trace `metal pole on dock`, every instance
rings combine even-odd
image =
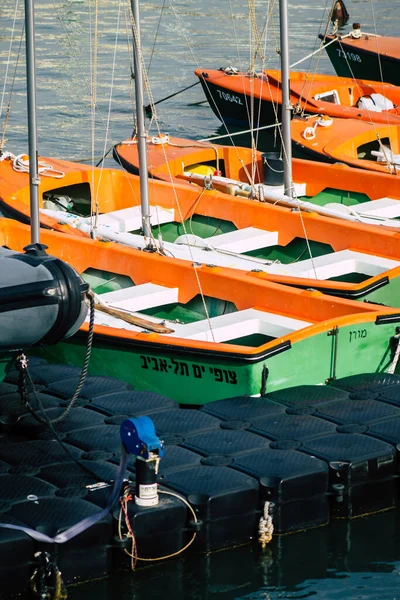
[[[143,80],[141,58],[141,44],[140,27],[139,0],[131,0],[131,7],[135,25],[135,29],[133,37],[134,51],[135,85],[136,116],[137,118],[137,132],[140,184],[142,221],[144,236],[149,239],[149,245],[152,246],[151,227],[148,188],[147,147],[147,132],[145,126],[144,95],[143,90]]]
[[[36,62],[35,39],[35,29],[33,0],[25,0],[25,25],[26,47],[26,69],[27,91],[28,130],[30,197],[31,243],[40,243],[39,193],[38,192],[39,183],[38,170],[38,153],[37,130],[36,89]]]
[[[292,157],[291,134],[291,120],[292,106],[290,102],[290,82],[289,59],[288,28],[288,15],[287,0],[279,0],[280,27],[281,63],[282,89],[282,138],[283,150],[284,172],[284,193],[293,198],[292,175]]]

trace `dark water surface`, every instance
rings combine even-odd
[[[126,599],[130,598],[208,600],[265,600],[317,598],[325,600],[347,599],[356,600],[396,600],[400,598],[400,543],[398,511],[393,510],[387,513],[364,518],[351,522],[337,521],[326,527],[274,539],[264,551],[256,544],[214,553],[210,555],[194,555],[130,573],[118,574],[106,581],[100,581],[70,589],[69,600],[82,600],[86,598],[101,600]]]
[[[70,588],[70,600],[127,600],[133,598],[171,598],[227,600],[296,598],[400,600],[400,555],[399,514],[396,510],[350,523],[338,521],[317,530],[274,539],[264,552],[255,544],[206,556],[186,554],[182,558],[117,575],[111,579]],[[37,34],[39,154],[77,160],[96,160],[113,144],[130,135],[133,126],[129,54],[126,41],[124,5],[117,0],[100,0],[98,9],[97,72],[96,85],[91,84],[91,55],[94,45],[95,5],[88,1],[35,0]],[[246,69],[250,65],[248,3],[244,0],[178,0],[166,3],[160,20],[162,0],[141,2],[142,37],[146,66],[151,63],[149,75],[153,97],[156,101],[194,82],[193,68],[215,68],[232,65]],[[22,27],[23,0],[0,0],[0,136],[8,140],[5,149],[17,154],[27,151],[24,46],[16,69],[15,64]],[[197,139],[225,133],[203,98],[199,85],[157,107],[161,131]],[[324,0],[289,0],[291,63],[316,49],[318,32],[323,31],[327,12]],[[398,36],[400,28],[400,0],[347,0],[351,21],[360,21],[364,31]],[[276,15],[271,21],[265,53],[270,68],[277,67],[278,23]],[[333,73],[326,54],[296,68]],[[271,4],[264,0],[255,2],[260,28]],[[91,112],[91,90],[96,92],[96,116],[93,124]],[[13,93],[7,128],[4,135],[4,120],[12,87]],[[9,54],[14,17],[14,40]]]

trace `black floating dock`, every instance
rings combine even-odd
[[[147,509],[129,502],[128,511],[140,558],[156,558],[176,553],[196,535],[189,551],[209,552],[258,539],[259,520],[266,502],[273,503],[274,536],[323,525],[335,518],[349,519],[396,507],[398,500],[398,475],[400,467],[400,377],[395,375],[367,374],[334,381],[330,386],[302,386],[279,391],[262,398],[240,397],[217,401],[198,409],[178,407],[174,401],[152,392],[135,391],[127,384],[111,378],[88,377],[75,405],[56,428],[61,444],[46,424],[37,421],[21,400],[18,390],[18,371],[11,371],[0,387],[0,522],[26,526],[53,536],[107,506],[112,483],[116,476],[121,450],[119,426],[125,418],[147,415],[153,420],[157,433],[165,443],[165,457],[161,459],[158,477],[161,503]],[[24,532],[0,528],[0,597],[26,592],[35,564],[34,553],[48,551],[62,573],[65,583],[108,575],[115,569],[129,565],[126,542],[118,537],[118,504],[113,513],[65,544],[47,544],[36,541]],[[50,365],[39,359],[31,359],[29,370],[39,399],[49,419],[53,420],[63,413],[79,381],[80,369],[65,365]],[[135,465],[133,457],[128,464],[127,484],[135,487]],[[184,497],[196,512],[197,526],[189,509],[181,500],[164,492],[174,492]],[[30,394],[31,405],[40,413],[34,394]]]

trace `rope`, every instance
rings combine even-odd
[[[155,50],[156,43],[157,41],[162,18],[166,3],[166,0],[164,0],[161,9],[156,31],[155,33],[154,40],[150,56],[148,68],[148,73],[150,70],[153,57]]]
[[[155,102],[154,102],[153,106],[157,105],[184,92],[194,87],[199,84],[200,84],[200,80],[186,87],[159,100]],[[151,109],[151,104],[149,104],[145,106],[145,111],[147,112],[151,112],[152,108]]]
[[[70,53],[74,57],[76,71],[79,72],[79,84],[80,86],[78,91],[80,98],[82,95],[82,85],[84,86],[85,90],[90,98],[92,94],[91,83],[86,74],[83,70],[82,65],[85,64],[76,52],[77,44],[71,37],[65,26],[65,23],[62,17],[63,13],[58,4],[53,0],[53,9],[63,31],[64,36],[63,43],[67,46]],[[95,109],[98,117],[103,125],[104,123],[102,115],[96,103]],[[84,161],[87,162],[93,161],[93,154],[92,157]],[[89,43],[91,44],[92,37],[90,32]],[[85,162],[83,161],[73,160],[70,162]],[[90,1],[88,4],[90,13],[91,6]],[[67,20],[69,23],[69,19],[67,15]],[[91,19],[90,21],[90,28],[91,26]],[[90,54],[90,60],[91,58],[91,52]]]
[[[253,153],[252,170],[250,174],[246,166],[237,149],[236,151],[250,185],[253,190],[255,189],[256,163],[256,151],[253,134],[256,128],[252,127],[247,131],[252,134],[252,149]],[[301,223],[315,278],[318,279],[310,244],[302,214],[299,210],[299,215]],[[250,19],[256,31],[256,36],[258,39],[258,44],[260,44],[260,39],[255,21],[254,4],[254,0],[248,0],[250,15]],[[257,130],[280,126],[278,118],[277,107],[278,106],[274,105],[275,118],[276,124],[261,128],[257,128]],[[212,245],[207,245],[214,251],[237,257],[239,254],[214,248]],[[175,192],[175,196],[183,227],[184,233],[187,237],[187,233],[178,200]],[[168,167],[170,180],[173,183],[172,175],[170,171],[165,148],[163,148],[165,163]],[[209,141],[226,137],[231,137],[236,134],[228,134],[228,136],[217,136],[200,141]],[[192,211],[189,225],[191,233],[193,234],[192,225],[192,216],[199,200],[197,200]],[[263,261],[259,259],[254,259],[254,262],[260,264],[271,264],[271,261]],[[272,12],[272,8],[267,18],[267,23],[270,20]],[[156,114],[155,121],[157,128],[158,122]],[[158,128],[159,136],[161,136],[160,128]],[[191,146],[196,148],[196,143]],[[269,82],[267,77],[267,83],[269,87]],[[245,132],[241,132],[237,134],[242,134]],[[170,141],[170,145],[174,145]],[[181,147],[179,144],[175,146]],[[279,131],[281,137],[281,132]],[[218,162],[217,167],[218,170]]]
[[[152,562],[164,560],[177,556],[187,550],[195,540],[197,534],[196,530],[187,544],[179,550],[173,553],[159,557],[145,558],[138,556],[135,536],[129,519],[127,504],[134,499],[127,486],[121,499],[120,498],[121,507],[118,520],[118,531],[119,539],[123,541],[124,537],[132,540],[132,551],[130,552],[124,548],[124,552],[131,558],[131,569],[134,570],[136,566],[136,561],[148,562]],[[193,508],[185,498],[173,492],[164,490],[158,490],[158,493],[175,497],[186,505],[189,509],[193,517],[194,524],[197,525],[198,521],[197,516]],[[124,513],[125,519],[125,524],[129,533],[123,534],[122,532],[122,513]]]
[[[63,581],[61,572],[56,563],[50,560],[50,553],[40,551],[35,553],[34,557],[40,563],[38,567],[36,567],[30,579],[30,589],[33,594],[45,600],[65,600],[67,597],[67,591]]]
[[[111,150],[110,148],[107,152],[107,142],[109,133],[111,118],[111,109],[113,94],[114,82],[116,59],[116,54],[119,34],[119,30],[121,9],[121,4],[122,0],[120,0],[118,11],[117,21],[117,25],[115,37],[114,51],[113,56],[111,78],[109,99],[108,106],[107,118],[106,123],[106,129],[104,141],[103,152],[103,157],[101,161],[97,162],[96,167],[100,164],[102,169],[104,165],[104,159]],[[98,206],[98,197],[100,186],[100,180],[96,193],[96,206]],[[94,161],[94,155],[93,158]]]
[[[13,170],[17,172],[25,173],[29,173],[29,158],[26,154],[22,154],[15,156],[10,153],[5,153],[4,157],[13,160]],[[42,176],[52,177],[58,179],[65,177],[65,173],[59,170],[55,169],[52,165],[45,162],[39,159],[38,164],[38,174]]]
[[[377,54],[378,58],[380,77],[380,79],[383,83],[383,72],[381,60],[381,56],[379,50],[379,43],[377,44],[378,48],[378,52]],[[376,31],[376,21],[375,17],[374,8],[372,0],[370,4],[371,6],[372,19],[373,19],[375,33]],[[379,37],[381,36],[377,36],[375,37]]]
[[[266,501],[264,504],[263,516],[260,518],[259,525],[259,536],[258,540],[261,544],[263,549],[272,539],[274,529],[273,522],[273,513],[274,505],[272,502]]]
[[[93,294],[89,295],[90,303],[90,321],[86,354],[79,382],[73,397],[61,416],[53,420],[49,419],[42,402],[36,392],[35,387],[28,369],[28,360],[25,354],[22,353],[16,357],[16,367],[19,373],[18,391],[25,406],[36,421],[49,427],[56,440],[70,459],[74,462],[84,471],[91,476],[94,480],[99,481],[98,475],[89,468],[83,465],[71,452],[61,439],[54,427],[54,425],[65,418],[75,403],[86,378],[92,345],[94,318],[95,313],[94,308],[94,301]],[[43,418],[32,408],[29,398],[29,392],[31,392],[39,408]]]
[[[207,138],[203,138],[198,140],[200,142],[205,142],[217,140],[227,138],[232,138],[236,136],[240,136],[244,134],[251,133],[255,131],[259,131],[276,128],[281,126],[282,124],[280,121],[279,123],[263,126],[251,129],[246,130],[242,130],[238,132],[225,134],[211,137]]]
[[[111,108],[112,104],[114,80],[116,60],[116,53],[118,40],[121,8],[121,0],[120,0],[118,12],[114,49],[109,99],[103,150],[103,159],[95,164],[97,168],[101,164],[99,177],[96,190],[94,185],[95,177],[94,167],[92,170],[92,183],[91,206],[91,237],[95,239],[99,213],[100,211],[98,199],[99,196],[104,166],[104,159],[111,150],[112,149],[107,150],[107,146],[111,117]],[[92,162],[95,163],[94,146],[94,130],[92,130]],[[93,204],[93,196],[95,196],[95,213],[94,216],[92,210]]]
[[[138,34],[135,22],[132,13],[131,14],[132,28],[136,43],[136,47],[139,54],[139,59],[141,63],[145,88],[149,98],[153,118],[156,124],[159,137],[161,134],[158,119],[155,108],[155,105],[148,77],[146,66],[144,61],[142,49],[139,43]],[[195,276],[209,328],[212,340],[215,344],[215,338],[208,309],[206,303],[198,271],[199,265],[195,262],[190,245],[188,247]],[[168,163],[164,145],[162,145],[165,161],[168,166],[168,170],[176,205],[178,209],[179,215],[185,235],[187,235],[186,227],[184,222],[182,210],[173,180],[171,171]],[[155,241],[153,234],[151,238]],[[175,15],[174,9],[171,7]]]
[[[303,215],[301,210],[299,210],[299,216],[307,246],[315,279],[318,279],[310,244]],[[281,151],[284,155],[284,159],[287,163],[288,159],[285,146],[283,142],[282,132],[280,127],[275,128],[275,132],[279,135],[281,143]],[[274,110],[276,125],[278,122],[277,106],[273,104],[273,110]],[[295,193],[295,189],[292,180],[292,194],[294,198],[298,201],[297,195]],[[259,198],[261,199],[262,193],[261,195],[259,191]],[[261,186],[260,189],[261,192]]]
[[[19,391],[22,399],[25,405],[36,420],[42,424],[48,425],[54,434],[56,434],[53,426],[65,419],[74,406],[84,385],[88,370],[92,347],[94,328],[95,310],[93,293],[89,292],[87,293],[90,303],[90,313],[89,328],[84,362],[77,387],[68,405],[60,416],[53,420],[48,419],[40,400],[37,396],[34,388],[34,384],[28,370],[28,361],[26,356],[22,353],[17,356],[16,363],[17,370],[19,371]],[[28,381],[34,394],[36,400],[43,414],[44,420],[30,407],[27,383]]]
[[[304,57],[301,59],[290,65],[290,69],[292,69],[296,66],[302,63],[308,59],[319,53],[321,53],[321,50],[326,48],[337,41],[336,37],[335,39],[330,41],[325,44],[321,43],[321,46],[317,49]],[[345,34],[347,35],[341,36],[342,39],[346,38],[350,36],[350,34]]]
[[[357,81],[350,63],[347,57],[346,52],[343,48],[341,41],[338,37],[337,42],[339,45],[340,49],[343,54],[342,55],[346,62],[348,70],[349,68],[351,78],[355,81]],[[377,141],[379,141],[379,134],[376,127],[377,127],[375,122],[374,121],[370,115],[370,119],[369,122],[371,125],[374,131]],[[369,116],[371,112],[367,109],[368,111]],[[388,120],[389,118],[389,114],[387,114]],[[381,80],[382,85],[383,84],[383,80]]]

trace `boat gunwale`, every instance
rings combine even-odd
[[[222,357],[226,360],[232,360],[245,363],[257,363],[285,350],[297,343],[309,339],[308,330],[313,329],[313,337],[325,333],[329,334],[333,329],[347,326],[352,327],[360,323],[386,324],[400,322],[400,312],[393,312],[393,306],[375,310],[371,307],[369,312],[353,313],[311,324],[298,330],[287,334],[255,348],[230,344],[222,342],[211,342],[186,339],[178,337],[174,338],[151,332],[137,332],[123,328],[119,329],[105,325],[94,325],[94,334],[96,338],[109,340],[126,345],[136,345],[158,349],[172,353],[176,352],[195,355],[197,354]],[[88,332],[89,327],[88,323],[84,323],[79,332]],[[290,346],[286,346],[289,342]]]
[[[327,42],[335,40],[338,43],[345,45],[353,49],[355,48],[371,56],[377,56],[378,54],[385,57],[385,60],[396,63],[400,60],[400,43],[399,46],[398,55],[390,54],[385,50],[377,52],[364,47],[364,45],[357,45],[357,42],[370,41],[379,38],[385,47],[391,43],[391,40],[399,41],[399,38],[395,36],[380,36],[368,37],[368,34],[362,33],[361,38],[354,38],[347,36],[329,34],[324,37]]]

